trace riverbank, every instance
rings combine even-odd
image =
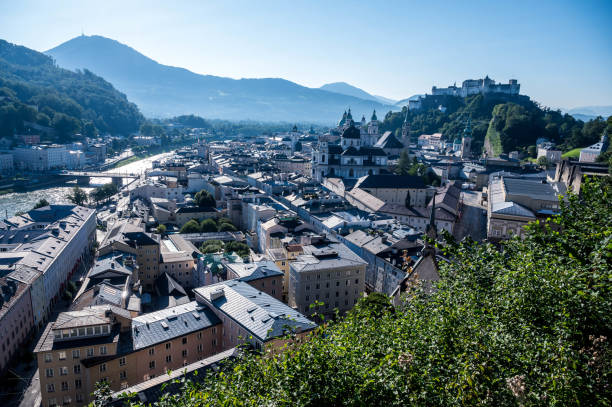
[[[132,156],[119,161],[112,166],[113,169],[122,167],[135,162],[157,155],[170,152],[191,145],[192,139],[188,142],[183,144],[175,145],[171,145],[166,147],[158,146],[154,148],[151,148],[147,151],[143,153],[136,153]]]

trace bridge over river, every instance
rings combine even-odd
[[[119,172],[106,172],[84,171],[69,171],[65,170],[61,171],[51,172],[50,175],[70,179],[76,179],[78,184],[83,185],[88,185],[92,177],[93,178],[111,178],[113,183],[121,187],[123,179],[130,179],[134,180],[139,178],[141,175],[137,173]]]

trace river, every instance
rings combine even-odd
[[[11,193],[0,196],[0,219],[13,216],[17,212],[30,210],[34,206],[36,202],[43,198],[52,204],[63,203],[69,203],[66,197],[71,191],[75,184],[67,182],[66,186],[58,186],[40,189],[32,191],[17,193]],[[128,164],[124,166],[106,171],[104,172],[113,173],[121,172],[130,173],[144,173],[145,170],[152,168],[152,161],[165,157],[170,156],[174,153],[168,152],[142,159]],[[110,182],[111,178],[93,178],[89,187],[82,188],[89,193],[95,186]]]

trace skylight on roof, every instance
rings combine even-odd
[[[164,329],[168,329],[169,327],[166,321],[162,321],[161,324]]]

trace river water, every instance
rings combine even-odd
[[[18,193],[11,193],[0,196],[0,219],[13,216],[16,212],[23,211],[29,211],[34,206],[36,202],[43,198],[52,204],[63,203],[69,203],[66,197],[71,191],[75,184],[67,182],[66,186],[59,186]],[[109,170],[104,172],[113,173],[121,172],[128,173],[144,173],[145,170],[152,168],[152,161],[172,155],[174,153],[163,153],[139,160],[118,168]],[[90,186],[82,188],[89,193],[95,186],[110,182],[111,178],[92,178]]]

